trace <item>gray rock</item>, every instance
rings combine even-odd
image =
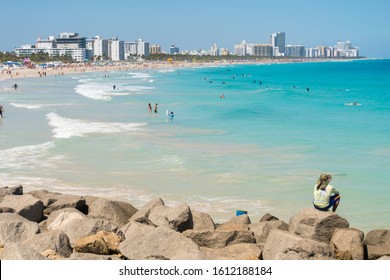
[[[125,202],[115,201],[100,198],[93,201],[88,207],[88,216],[95,218],[103,218],[108,220],[119,227],[124,226],[128,221],[138,210],[130,204]]]
[[[8,195],[4,196],[3,200],[0,204],[0,207],[5,207],[15,209],[15,213],[16,213],[27,219],[31,221],[38,222],[42,221],[43,217],[44,207],[42,201],[39,200],[28,194],[23,195]]]
[[[253,232],[256,240],[256,243],[263,245],[268,237],[269,232],[274,229],[278,229],[286,231],[288,231],[288,224],[280,220],[276,220],[270,219],[272,220],[255,223],[249,225],[249,229]]]
[[[289,224],[289,232],[300,236],[304,238],[308,238],[322,242],[329,243],[335,228],[348,228],[349,224],[347,220],[341,217],[335,213],[331,211],[320,211],[313,208],[307,208],[302,210],[297,214],[290,219]]]
[[[39,228],[37,223],[28,220],[17,214],[7,213],[2,213],[0,216],[0,244],[18,243],[27,239],[39,233]]]
[[[204,259],[209,260],[259,260],[261,257],[261,251],[259,247],[255,244],[245,243],[237,244],[226,246],[228,247],[221,248],[215,249],[217,248],[211,248],[201,247],[200,249],[204,256]]]
[[[385,256],[390,256],[390,230],[380,229],[379,230],[375,230],[368,232],[365,239],[365,243],[367,247],[367,251],[368,257],[369,260],[378,259]]]
[[[120,260],[122,259],[118,256],[110,255],[99,255],[88,253],[83,253],[75,252],[66,260]]]
[[[192,229],[193,225],[192,216],[191,210],[187,204],[182,204],[173,208],[166,206],[157,206],[152,208],[148,217],[151,222],[155,225],[161,227],[167,227],[176,231],[182,232],[188,229]]]
[[[1,187],[0,190],[0,202],[1,202],[4,196],[9,195],[23,195],[23,186],[21,185],[13,187],[11,187],[5,186],[7,187]]]
[[[192,209],[193,228],[195,230],[201,231],[205,230],[209,230],[211,231],[215,229],[215,224],[211,216],[206,213],[200,212],[193,210]]]
[[[26,245],[32,248],[38,252],[42,254],[45,250],[52,250],[62,257],[67,258],[72,254],[72,248],[68,237],[63,231],[55,230],[34,235],[34,236],[22,242],[22,244]]]
[[[264,214],[262,218],[261,218],[259,222],[263,222],[270,221],[279,220],[278,218],[274,216],[269,213],[265,213],[267,214]]]
[[[165,205],[162,199],[161,198],[157,198],[153,200],[144,205],[143,207],[130,218],[130,221],[133,221],[141,223],[147,223],[147,224],[151,223],[149,220],[149,215],[152,209],[158,206],[163,206]]]
[[[100,231],[115,232],[118,230],[118,227],[112,224],[108,220],[102,219],[96,219],[88,217],[84,214],[77,210],[72,208],[65,208],[54,212],[50,215],[48,219],[47,226],[48,230],[60,230],[64,232],[68,235],[71,245],[77,240],[83,237],[95,234]]]
[[[179,233],[166,227],[155,227],[134,222],[130,222],[126,227],[126,229],[122,228],[127,239],[119,245],[119,250],[127,259],[136,260],[144,260],[156,256],[160,258],[175,260],[198,260],[202,259],[202,256],[198,245],[197,245],[191,240]]]
[[[54,211],[66,208],[74,208],[85,214],[89,213],[88,212],[88,207],[87,207],[85,198],[84,198],[80,196],[73,195],[63,194],[56,197],[56,201],[52,204],[48,205],[44,212],[47,215],[49,215]]]
[[[60,198],[63,194],[61,193],[56,192],[52,192],[42,189],[41,190],[37,190],[28,192],[27,194],[29,194],[42,201],[44,205],[45,208],[52,204]]]
[[[42,255],[41,254],[30,247],[29,246],[16,243],[6,244],[0,256],[1,261],[2,260],[47,260],[47,258]]]
[[[335,229],[332,236],[331,241],[331,245],[336,255],[336,258],[341,259],[345,259],[345,258],[349,259],[349,256],[345,257],[350,254],[351,259],[356,260],[364,260],[364,233],[356,229],[348,228],[346,229]]]
[[[309,239],[303,238],[297,235],[281,230],[275,229],[270,232],[264,247],[262,256],[264,260],[315,260],[334,259],[334,255],[330,245],[324,243]]]
[[[222,231],[218,230],[214,231],[200,231],[188,230],[183,232],[183,236],[187,237],[194,241],[198,245],[203,247],[214,248],[223,248],[229,245],[244,243],[255,243],[255,239],[253,233],[250,231]]]

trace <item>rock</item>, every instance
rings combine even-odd
[[[26,245],[24,245],[16,243],[6,244],[1,254],[0,259],[3,260],[43,260],[48,259],[42,255],[38,252]]]
[[[202,256],[198,245],[197,245],[191,240],[185,237],[180,233],[166,227],[155,227],[134,222],[131,222],[122,229],[127,239],[119,245],[119,250],[127,259],[136,260],[145,260],[152,257],[157,256],[161,258],[173,260],[198,260],[202,259]]]
[[[237,216],[232,218],[226,222],[222,224],[217,227],[218,230],[248,230],[249,228],[247,225],[251,224],[251,221],[248,215],[244,214],[244,215]]]
[[[15,209],[8,207],[0,207],[0,214],[3,213],[14,213],[16,212]]]
[[[112,224],[108,220],[102,219],[96,219],[88,217],[79,211],[75,209],[71,208],[66,208],[59,210],[55,211],[50,215],[48,219],[47,226],[48,230],[61,230],[67,234],[69,238],[71,245],[80,238],[95,234],[99,231],[117,232],[118,227]]]
[[[282,221],[278,220],[270,219],[272,220],[255,223],[251,224],[250,223],[249,228],[254,234],[255,239],[258,244],[264,245],[268,236],[269,232],[274,229],[278,229],[286,231],[288,231],[288,224]]]
[[[62,195],[61,193],[55,192],[50,192],[46,190],[42,189],[41,190],[31,191],[27,193],[42,201],[44,205],[45,208],[52,204],[59,199]]]
[[[55,231],[50,231],[38,234],[37,234],[22,242],[22,244],[27,245],[35,250],[40,253],[44,255],[43,252],[50,250],[54,252],[59,256],[63,258],[69,257],[72,253],[72,248],[68,236],[64,232],[57,230],[53,230]],[[51,257],[54,257],[53,253],[50,253]]]
[[[200,249],[204,256],[204,259],[211,260],[259,260],[261,256],[261,251],[259,247],[255,244],[245,243],[237,244],[227,246],[227,247],[215,249],[216,248],[211,248],[201,247]]]
[[[260,220],[259,222],[263,222],[270,221],[279,220],[278,218],[268,213],[266,213]]]
[[[88,207],[87,207],[85,198],[79,196],[62,194],[63,195],[59,195],[54,199],[56,199],[54,203],[48,205],[44,212],[47,215],[49,215],[54,211],[66,208],[74,208],[85,214],[89,213],[88,212]]]
[[[120,243],[123,240],[119,236],[112,232],[99,231],[99,232],[93,235],[87,236],[80,239],[75,242],[74,247],[75,251],[81,253],[90,253],[102,255],[106,255],[119,252],[118,248]]]
[[[0,244],[18,243],[27,239],[39,233],[39,228],[37,223],[30,221],[23,217],[17,214],[7,213],[2,213],[0,216]]]
[[[83,253],[90,253],[100,255],[108,255],[110,252],[107,245],[101,236],[92,235],[90,236],[83,237],[74,242],[74,249],[76,252]]]
[[[7,187],[1,187],[0,190],[0,202],[1,202],[4,196],[9,195],[23,195],[23,186],[21,185],[13,187],[11,187],[5,186]]]
[[[152,208],[149,215],[149,220],[155,225],[161,227],[167,227],[176,231],[182,232],[188,229],[192,229],[193,225],[192,216],[191,210],[187,204],[182,204],[178,206],[173,208],[164,205],[162,206],[157,206]]]
[[[289,224],[289,232],[300,236],[304,238],[307,238],[322,242],[329,243],[335,228],[348,228],[349,224],[347,220],[339,216],[335,213],[331,211],[320,211],[313,208],[307,208],[302,210],[297,214],[290,219]]]
[[[275,229],[270,232],[266,241],[263,251],[262,255],[264,260],[314,260],[333,259],[334,257],[333,252],[330,245],[310,239],[303,238],[297,235],[281,230]]]
[[[39,200],[28,194],[23,195],[17,195],[19,196],[12,195],[8,195],[4,196],[3,200],[0,204],[0,207],[5,207],[15,209],[15,213],[16,213],[29,220],[36,222],[40,222],[43,218],[43,213],[44,209],[42,201]]]
[[[215,224],[210,215],[209,215],[205,213],[192,210],[193,228],[195,230],[201,231],[205,230],[209,230],[211,231],[215,229]]]
[[[59,254],[54,250],[50,249],[49,249],[47,250],[46,250],[42,252],[41,251],[41,255],[42,255],[48,259],[51,260],[62,260],[65,258]]]
[[[378,230],[374,230],[367,233],[365,240],[365,244],[367,247],[368,260],[378,259],[384,256],[390,256],[390,230],[380,229]]]
[[[213,231],[200,231],[188,230],[183,233],[183,236],[189,238],[193,241],[198,245],[203,247],[214,248],[222,248],[228,245],[243,243],[255,243],[255,239],[253,233],[250,231],[221,231],[217,230]]]
[[[141,223],[151,223],[149,220],[149,215],[151,211],[154,207],[160,206],[164,206],[165,205],[162,199],[161,198],[157,198],[149,202],[145,205],[137,212],[130,218],[130,221],[133,221]]]
[[[122,259],[118,256],[110,255],[99,255],[88,253],[82,253],[74,252],[67,260],[120,260]]]
[[[103,218],[108,220],[119,227],[124,226],[128,221],[138,210],[130,204],[125,202],[115,201],[100,198],[93,201],[88,207],[88,216],[95,218]]]
[[[336,228],[333,233],[330,244],[335,252],[337,259],[343,259],[364,260],[364,233],[359,230],[350,228],[342,229]]]

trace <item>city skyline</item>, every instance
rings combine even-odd
[[[307,47],[326,46],[333,46],[335,42],[349,40],[361,49],[361,55],[367,57],[390,58],[389,48],[390,36],[387,27],[390,23],[386,12],[390,10],[390,2],[375,0],[368,2],[360,0],[339,2],[330,0],[323,6],[313,5],[313,1],[301,0],[293,3],[282,0],[277,4],[264,1],[247,0],[244,5],[233,1],[214,2],[201,0],[191,2],[174,0],[167,2],[151,0],[147,2],[111,1],[109,5],[102,1],[69,1],[51,6],[49,1],[43,0],[19,13],[11,12],[3,13],[2,18],[5,25],[0,31],[0,51],[13,51],[22,45],[35,42],[38,37],[46,38],[51,35],[56,35],[60,32],[77,32],[89,38],[99,35],[105,38],[117,37],[127,42],[141,38],[153,44],[160,44],[163,51],[168,51],[170,45],[177,45],[181,50],[208,49],[215,43],[222,48],[226,48],[233,52],[235,44],[244,40],[255,43],[269,43],[269,37],[271,33],[282,31],[286,33],[286,44],[303,45]],[[14,11],[14,6],[9,0],[2,4],[4,11]]]

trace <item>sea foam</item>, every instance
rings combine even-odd
[[[69,138],[77,136],[84,136],[85,134],[98,133],[102,134],[117,133],[122,133],[133,132],[143,130],[142,127],[146,125],[146,123],[128,123],[106,122],[97,122],[75,119],[68,118],[62,117],[57,114],[52,112],[52,113],[47,114],[47,119],[49,120],[49,124],[53,127],[54,138]]]

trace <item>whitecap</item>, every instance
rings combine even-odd
[[[74,119],[62,117],[57,114],[52,112],[52,113],[47,114],[47,119],[49,120],[49,124],[53,127],[54,138],[70,138],[76,136],[82,136],[86,134],[97,133],[105,134],[118,133],[122,133],[133,132],[143,130],[141,127],[145,126],[147,123],[128,123],[106,122],[97,122]]]
[[[14,103],[12,102],[9,104],[17,108],[35,109],[38,109],[43,107],[45,105],[39,104],[30,104]]]

